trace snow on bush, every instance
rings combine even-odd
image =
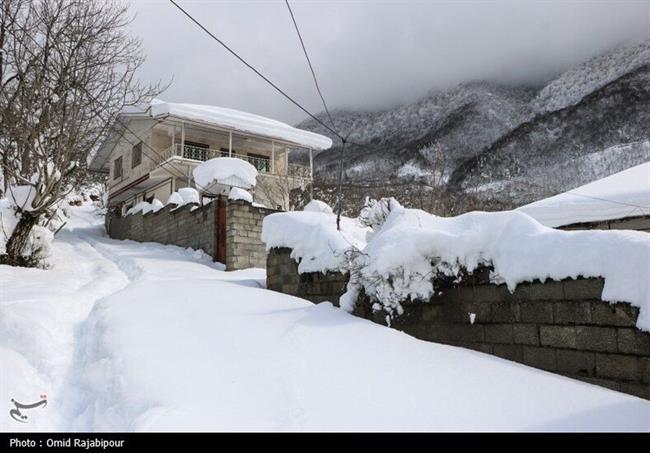
[[[304,206],[303,211],[315,212],[319,212],[327,214],[333,214],[332,208],[326,203],[320,200],[312,200]]]
[[[193,171],[193,176],[196,183],[200,188],[204,188],[208,187],[215,182],[249,189],[255,187],[258,173],[257,169],[247,161],[238,158],[220,157],[205,161],[198,165]]]
[[[234,201],[241,200],[245,201],[249,203],[253,203],[253,197],[251,193],[243,189],[236,187],[232,187],[229,193],[228,199]]]
[[[401,205],[392,197],[390,198],[386,198],[379,200],[367,200],[366,204],[360,213],[359,220],[362,225],[373,228],[373,229],[383,224],[390,213],[394,209],[401,207]]]
[[[366,237],[371,230],[360,224],[358,220],[345,217],[341,217],[341,231],[336,230],[336,216],[330,213],[307,211],[288,212],[276,213],[266,216],[263,221],[262,240],[266,245],[267,251],[272,248],[287,247],[292,249],[291,257],[299,262],[298,269],[300,273],[313,272],[344,271],[347,267],[347,252],[365,247]]]
[[[177,191],[171,194],[166,204],[174,204],[178,207],[191,203],[199,204],[200,199],[199,194],[197,190],[193,188],[182,188]]]
[[[465,271],[471,272],[481,265],[490,265],[512,292],[523,281],[586,277],[604,277],[605,283],[601,299],[612,302],[622,301],[631,303],[641,309],[637,324],[640,329],[650,330],[650,238],[647,233],[631,231],[562,231],[545,227],[527,215],[516,211],[490,213],[474,212],[450,218],[439,217],[420,210],[399,207],[391,210],[384,224],[378,227],[363,250],[355,259],[356,277],[349,286],[350,294],[342,300],[348,309],[355,293],[361,289],[390,314],[401,312],[401,302],[409,299],[426,301],[435,293],[435,275],[456,276]]]

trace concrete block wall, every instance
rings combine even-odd
[[[265,216],[278,211],[266,208],[253,206],[249,203],[240,200],[238,201],[229,201],[227,205],[226,220],[226,269],[241,269],[253,267],[264,268],[266,264],[266,251],[265,244],[261,241],[262,225]]]
[[[483,268],[467,278],[462,285],[442,285],[440,293],[427,302],[407,302],[403,304],[404,314],[393,319],[390,326],[420,339],[465,347],[641,397],[650,400],[650,333],[637,329],[638,308],[624,302],[612,304],[601,300],[603,279],[585,279],[523,283],[512,293],[503,285],[489,284],[489,269]],[[321,300],[337,301],[345,289],[346,276],[342,274],[298,274],[296,262],[289,257],[290,249],[272,249],[267,258],[267,284],[268,288],[317,302]],[[358,301],[354,314],[384,325],[386,313],[373,311],[369,299],[362,295]]]
[[[261,230],[263,218],[267,215],[276,211],[251,205],[243,201],[226,200],[225,225],[225,237],[220,237],[218,223],[218,202],[216,200],[203,206],[189,204],[175,209],[173,205],[167,206],[155,213],[151,212],[144,215],[140,213],[122,217],[113,212],[107,214],[106,226],[109,236],[116,239],[129,239],[141,242],[155,242],[199,249],[210,255],[216,261],[218,257],[218,249],[219,241],[225,240],[225,262],[227,270],[236,270],[251,267],[264,267],[266,263],[266,255],[265,246],[261,240]]]
[[[267,288],[276,291],[306,299],[316,303],[328,301],[338,307],[340,295],[345,292],[348,279],[348,275],[334,272],[298,274],[298,263],[290,257],[291,250],[287,248],[274,248],[269,251],[266,264],[267,274]]]
[[[141,213],[120,217],[112,213],[108,214],[107,229],[109,236],[115,239],[129,239],[141,242],[154,242],[175,245],[186,248],[201,249],[214,258],[217,250],[217,237],[215,227],[217,206],[214,202],[201,206],[189,204],[176,208],[172,205],[167,206],[155,213],[151,211],[143,216]]]

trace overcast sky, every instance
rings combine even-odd
[[[540,83],[572,65],[612,47],[650,38],[650,0],[580,1],[378,1],[290,0],[326,100],[331,108],[344,107],[375,109],[412,101],[432,90],[444,89],[465,81],[487,79],[511,83]],[[213,104],[257,113],[292,123],[300,122],[305,116],[193,24],[167,0],[131,0],[132,11],[138,15],[132,25],[133,30],[142,40],[148,60],[140,76],[145,80],[173,78],[173,85],[160,97],[170,101]],[[315,113],[322,109],[284,0],[234,1],[208,1],[176,0],[180,5],[277,84]]]

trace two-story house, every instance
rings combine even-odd
[[[192,171],[200,162],[217,157],[234,157],[246,160],[256,167],[259,173],[253,195],[255,202],[272,208],[289,209],[289,190],[310,184],[313,174],[313,151],[327,149],[333,144],[328,137],[295,128],[278,121],[248,113],[215,106],[172,103],[155,100],[143,110],[122,113],[116,121],[105,141],[88,158],[89,169],[108,173],[108,193],[109,207],[122,213],[142,201],[161,200],[164,204],[171,194],[181,187],[197,187],[192,179]],[[296,165],[289,162],[289,152],[300,148],[309,150],[309,166]]]

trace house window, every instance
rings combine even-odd
[[[142,160],[142,142],[141,142],[134,146],[133,145],[132,152],[131,167],[134,168],[141,164]]]
[[[270,158],[267,156],[249,153],[247,155],[247,160],[261,173],[268,173],[270,170]]]
[[[195,160],[206,161],[208,157],[209,145],[197,142],[185,141],[183,149],[183,157],[189,159]]]
[[[123,173],[122,161],[122,157],[121,156],[114,160],[113,177],[113,179],[117,179],[121,177]]]

